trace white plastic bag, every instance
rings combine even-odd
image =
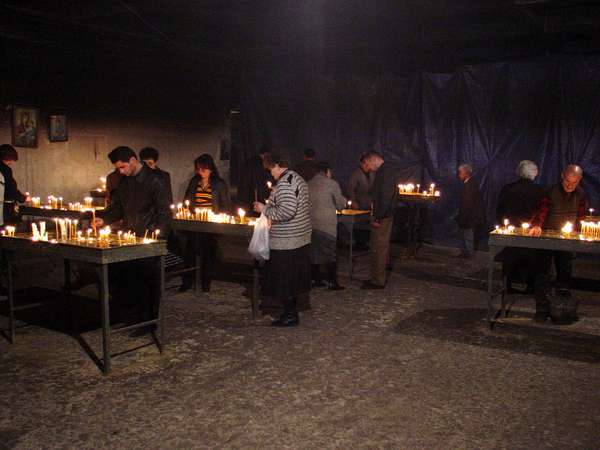
[[[261,214],[255,225],[252,238],[248,247],[248,251],[255,259],[264,261],[269,260],[270,255],[269,240],[269,222],[267,218],[264,214]]]

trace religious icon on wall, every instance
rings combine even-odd
[[[36,148],[38,143],[39,110],[36,108],[16,105],[13,107],[12,122],[12,145],[19,147],[23,147]]]
[[[50,142],[63,142],[68,140],[67,124],[67,120],[66,115],[62,114],[50,114],[49,119],[49,138]]]

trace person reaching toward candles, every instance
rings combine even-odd
[[[4,179],[4,185],[3,220],[3,224],[13,224],[18,221],[17,208],[17,203],[27,201],[28,197],[20,192],[12,172],[11,165],[19,159],[18,154],[14,147],[8,144],[2,144],[0,147],[0,173]]]
[[[285,327],[297,326],[299,322],[298,310],[300,297],[308,295],[311,287],[310,264],[311,220],[309,206],[309,193],[307,183],[300,175],[289,169],[290,163],[289,157],[281,152],[273,152],[267,157],[271,175],[277,181],[267,203],[254,202],[254,210],[268,218],[271,224],[269,232],[270,257],[265,266],[265,280],[264,287],[266,295],[283,306],[283,314],[272,322],[272,326]]]
[[[587,211],[587,197],[580,185],[583,175],[582,167],[571,163],[562,170],[560,182],[551,187],[541,199],[531,222],[530,236],[539,237],[545,230],[553,230],[559,232],[568,221],[572,224],[575,230],[579,229],[581,221],[585,219]],[[553,261],[556,271],[556,279],[557,287],[568,289],[572,278],[572,253],[563,251],[538,251],[539,257],[537,266],[538,274],[536,281],[536,311],[534,319],[538,321],[545,321],[550,315],[550,304],[547,297],[549,287],[550,271]]]
[[[519,179],[504,186],[500,192],[497,207],[497,220],[500,225],[506,220],[515,227],[530,223],[537,207],[545,193],[544,188],[533,182],[538,174],[538,167],[533,161],[524,160],[519,163],[516,171]],[[507,278],[507,291],[512,292],[512,284],[514,280],[520,280],[527,283],[527,292],[532,293],[534,288],[534,272],[532,268],[535,262],[536,252],[530,249],[520,248],[506,248],[502,254],[503,272]]]
[[[197,208],[211,208],[215,214],[230,212],[231,206],[229,191],[226,183],[220,176],[211,154],[201,154],[194,162],[195,176],[191,179],[185,192],[184,203],[193,211]],[[217,240],[213,234],[199,234],[198,239],[198,250],[200,258],[202,292],[209,292],[212,279],[215,273],[217,258]],[[193,244],[194,234],[184,233],[180,238],[188,243],[183,247],[186,248],[184,257],[188,266],[193,266],[195,257]],[[181,293],[190,289],[193,283],[192,272],[186,272],[182,278],[182,284],[179,289]]]
[[[167,236],[171,227],[171,217],[169,197],[164,178],[147,166],[141,163],[133,150],[125,146],[120,146],[111,151],[108,156],[111,162],[123,177],[115,190],[111,204],[103,211],[98,213],[95,224],[97,228],[123,220],[123,229],[136,233],[140,237],[160,230],[160,237]],[[126,262],[111,265],[109,275],[117,287],[120,299],[129,307],[131,313],[139,313],[144,320],[151,320],[158,315],[159,268],[154,257],[132,262]],[[137,330],[133,335],[138,335],[149,332],[151,328]],[[138,279],[138,283],[131,282]]]

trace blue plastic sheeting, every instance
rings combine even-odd
[[[436,242],[453,242],[457,229],[454,219],[457,211],[460,185],[455,176],[458,164],[468,163],[473,166],[487,206],[489,225],[494,226],[497,196],[502,186],[516,178],[515,169],[519,161],[526,159],[534,160],[540,167],[539,183],[549,185],[558,181],[562,168],[569,163],[581,164],[585,172],[583,186],[593,206],[599,209],[598,196],[600,189],[600,57],[562,57],[542,60],[464,67],[451,74],[420,73],[408,78],[389,76],[372,77],[311,74],[307,71],[258,73],[245,77],[242,101],[242,138],[246,155],[253,154],[263,144],[285,147],[298,161],[304,148],[313,147],[319,159],[330,161],[342,186],[356,166],[361,153],[371,149],[379,151],[403,169],[403,180],[426,185],[434,181],[442,193],[442,199],[433,208],[430,215]]]

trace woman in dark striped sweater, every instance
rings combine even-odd
[[[190,181],[186,191],[184,200],[189,201],[191,212],[196,208],[211,208],[214,213],[228,212],[231,207],[229,193],[226,182],[220,177],[212,156],[208,154],[203,154],[194,160],[194,166],[196,174]],[[198,237],[198,250],[201,257],[201,285],[203,292],[209,292],[212,279],[215,273],[217,258],[217,241],[214,235],[201,233]],[[186,260],[189,265],[194,264],[193,234],[186,236]],[[191,273],[185,273],[180,291],[184,292],[192,287],[192,278]]]
[[[296,326],[300,322],[296,306],[298,296],[307,293],[310,289],[310,255],[311,229],[308,188],[306,182],[295,172],[289,169],[290,163],[288,157],[282,154],[273,153],[267,156],[268,167],[273,177],[277,182],[266,204],[255,202],[254,207],[256,212],[263,213],[269,219],[271,226],[269,235],[270,257],[265,269],[265,290],[268,295],[282,302],[284,311],[281,317],[273,322],[272,326]]]

